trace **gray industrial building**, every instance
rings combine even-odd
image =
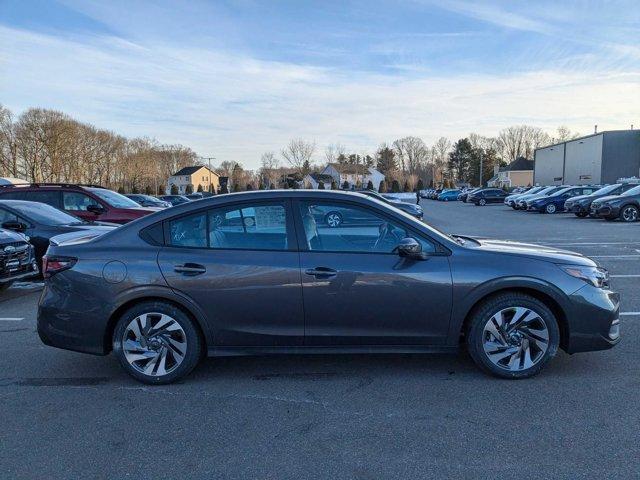
[[[640,130],[620,130],[616,131],[605,131],[536,149],[534,155],[534,184],[543,185],[566,184],[570,185],[591,184],[609,184],[614,183],[620,178],[640,176]]]

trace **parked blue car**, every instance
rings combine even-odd
[[[457,189],[452,189],[448,190],[445,190],[441,193],[438,195],[437,200],[442,201],[456,201],[458,200],[458,196],[461,192],[461,190]]]
[[[564,211],[564,206],[567,199],[578,196],[585,195],[589,195],[600,188],[596,186],[580,186],[578,187],[569,187],[559,190],[548,196],[544,196],[527,203],[528,207],[528,210],[537,211],[541,213],[546,213],[551,214]]]

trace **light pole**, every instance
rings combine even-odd
[[[211,161],[216,159],[214,158],[216,157],[205,157],[199,156],[198,158],[203,161],[207,160],[208,164],[208,168],[209,172],[208,171],[209,184],[208,191],[211,193],[212,188],[211,187],[212,184],[211,179]]]
[[[479,187],[482,188],[483,186],[483,153],[481,150],[479,154],[480,156],[480,162],[479,181]]]

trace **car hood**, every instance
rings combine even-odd
[[[567,203],[577,203],[583,201],[595,200],[595,199],[599,198],[598,196],[588,195],[580,195],[571,198],[567,200]]]
[[[600,204],[602,204],[609,201],[619,200],[622,196],[620,195],[608,195],[610,196],[606,196],[598,198],[597,201]]]
[[[17,242],[26,242],[25,236],[20,233],[15,232],[10,230],[0,228],[0,244],[3,244]]]
[[[561,264],[573,264],[589,266],[595,266],[596,262],[581,254],[574,252],[541,245],[523,243],[504,240],[499,240],[471,237],[481,245],[473,248],[504,254],[515,255]]]

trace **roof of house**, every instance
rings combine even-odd
[[[529,160],[523,157],[519,157],[509,164],[506,168],[507,171],[521,171],[534,170],[534,160]]]
[[[204,168],[208,169],[209,168],[203,165],[198,165],[194,166],[184,167],[177,172],[172,175],[173,176],[184,176],[191,175],[196,172],[202,168]],[[217,175],[215,172],[211,171],[211,173]]]
[[[325,183],[330,183],[333,181],[333,177],[331,176],[332,175],[313,172],[308,175],[311,177],[317,182],[321,181]]]
[[[345,164],[335,163],[331,163],[327,166],[331,166],[336,169],[339,173],[344,174],[364,174],[368,173],[368,169],[365,165]]]

